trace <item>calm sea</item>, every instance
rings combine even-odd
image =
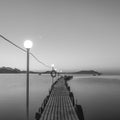
[[[0,74],[0,120],[25,120],[26,118],[26,113],[25,115],[26,109],[26,75],[24,74]],[[49,88],[50,90],[51,83],[52,81],[50,76],[48,75],[30,75],[30,84],[29,82],[30,90],[30,119],[33,120],[34,120],[35,112],[39,110],[38,109],[40,106],[43,100],[48,94]]]
[[[74,79],[70,81],[71,90],[72,90],[77,101],[77,103],[81,105],[83,109],[85,120],[120,120],[120,76],[99,76],[95,77],[91,76],[74,76]]]
[[[87,76],[82,76],[74,75],[74,79],[69,82],[69,86],[70,85],[78,104],[80,104],[83,108],[85,119],[86,120],[120,120],[120,76],[101,76],[97,77]],[[24,74],[0,74],[0,120],[25,120],[26,104],[26,75]],[[48,75],[40,75],[42,76],[36,75],[30,75],[30,120],[34,120],[35,113],[38,109],[46,95],[48,95],[48,92],[50,88],[51,84],[52,81],[50,76]]]

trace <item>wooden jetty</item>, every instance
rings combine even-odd
[[[70,88],[67,83],[67,79],[64,78],[66,77],[62,77],[56,81],[52,86],[50,92],[49,90],[49,95],[47,96],[43,102],[42,106],[39,108],[39,112],[36,113],[36,120],[79,120],[83,120],[83,114],[81,118],[81,119],[80,118],[76,111],[75,106],[74,100],[74,96],[73,95],[71,91],[70,93]]]

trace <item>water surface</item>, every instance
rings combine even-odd
[[[0,120],[25,120],[26,116],[25,111],[26,113],[26,75],[24,74],[0,74]],[[35,75],[30,75],[30,82],[29,87],[30,85],[30,119],[33,120],[35,115],[35,113],[38,109],[46,95],[48,95],[48,90],[50,89],[51,83],[51,77],[48,75],[41,75],[43,76]]]
[[[76,99],[77,99],[77,103],[82,105],[84,113],[85,119],[86,120],[120,120],[120,76],[100,76],[96,77],[90,76],[80,76],[76,75],[73,80],[70,81],[71,90],[72,90],[74,94]]]
[[[71,91],[73,91],[74,95],[77,100],[77,103],[81,104],[83,108],[85,119],[86,120],[120,120],[120,76],[99,76],[95,77],[91,76],[84,76],[74,75],[74,79],[69,82],[69,83],[71,87]],[[0,120],[25,120],[26,104],[26,75],[24,74],[0,74]],[[34,120],[35,112],[37,111],[43,100],[48,94],[51,84],[52,81],[50,76],[48,75],[40,75],[42,76],[36,75],[30,75],[30,120]]]

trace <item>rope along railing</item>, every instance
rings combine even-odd
[[[23,51],[23,52],[27,52],[27,51],[14,43],[10,40],[9,40],[2,35],[0,34],[1,39],[2,38],[6,41],[13,45],[17,48]],[[39,63],[46,67],[51,69],[51,66],[48,65],[38,59],[34,54],[30,52],[30,55]]]

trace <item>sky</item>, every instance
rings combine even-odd
[[[49,65],[54,64],[58,70],[68,71],[91,70],[91,69],[101,71],[120,71],[120,53],[119,55],[120,47],[120,0],[0,0],[0,33],[8,39],[23,48],[24,48],[23,44],[24,40],[29,39],[33,41],[33,47],[31,51],[38,59]],[[26,54],[20,50],[11,45],[0,37],[0,67],[5,66],[26,70]],[[30,57],[30,70],[49,70],[46,67],[38,63],[34,58]]]

